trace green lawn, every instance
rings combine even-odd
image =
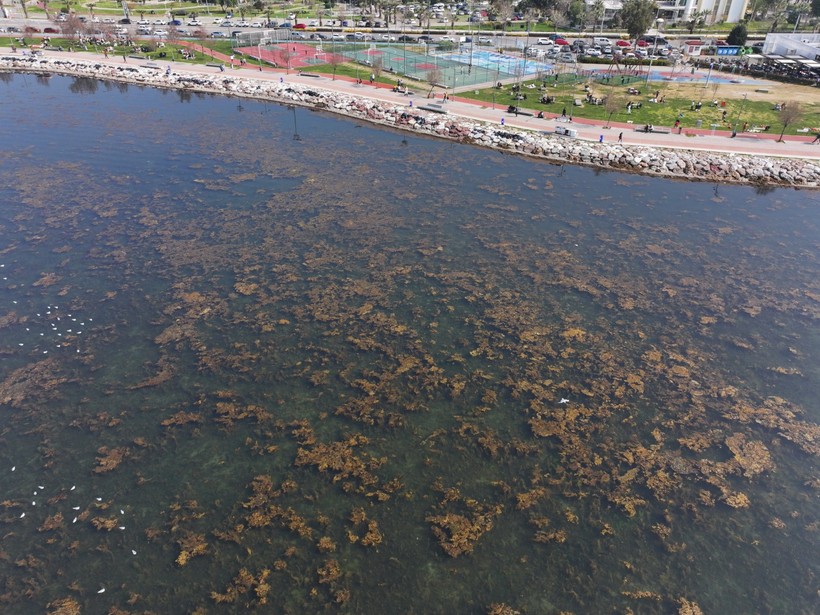
[[[737,122],[739,130],[745,121],[750,126],[771,126],[770,132],[779,134],[782,127],[779,111],[774,110],[772,103],[739,99],[725,99],[718,90],[700,88],[701,98],[694,98],[702,103],[700,111],[691,111],[692,98],[675,97],[666,95],[663,103],[653,103],[648,101],[658,89],[664,97],[664,85],[650,82],[648,89],[643,79],[633,80],[632,86],[640,91],[641,95],[628,95],[626,84],[605,85],[585,81],[575,82],[572,75],[561,75],[556,87],[550,78],[542,93],[556,97],[556,102],[549,104],[540,104],[541,90],[522,87],[521,92],[527,96],[527,100],[517,101],[510,85],[501,90],[490,88],[484,90],[464,92],[458,96],[475,99],[500,108],[515,105],[534,112],[542,111],[557,114],[566,109],[567,115],[606,122],[609,115],[603,105],[586,104],[584,84],[588,84],[593,95],[599,98],[614,96],[619,100],[618,110],[611,117],[611,122],[632,122],[637,126],[650,125],[671,127],[682,113],[681,124],[684,128],[696,128],[699,121],[702,128],[710,128],[712,124],[718,124],[718,129],[729,130]],[[786,130],[786,134],[802,134],[797,132],[799,128],[820,126],[820,102],[809,105],[801,105],[802,113]],[[715,107],[711,105],[713,95],[720,102],[725,101],[727,105]],[[633,102],[632,113],[627,113],[626,106],[629,101]],[[523,86],[530,84],[541,86],[541,81],[527,81]],[[572,103],[579,98],[584,105],[578,108]],[[641,108],[633,108],[637,103],[641,103]],[[722,118],[726,110],[726,121]]]

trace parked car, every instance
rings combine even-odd
[[[306,29],[307,27],[308,26],[304,23],[298,23],[293,26],[293,29],[302,30]]]
[[[481,44],[492,44],[493,40],[491,37],[481,36],[483,37],[478,37],[477,43]]]
[[[190,19],[187,23],[188,26],[202,26],[202,22],[200,20],[196,19]]]
[[[49,27],[45,27],[43,31],[44,33],[55,34],[60,32],[57,28]]]
[[[177,26],[181,26],[182,24],[183,23],[179,20],[175,19],[169,22],[169,25]]]
[[[211,38],[224,38],[226,37],[226,33],[221,31],[216,30],[218,31],[214,31],[210,34]]]
[[[401,42],[413,43],[417,42],[416,39],[411,36],[407,35],[402,35],[398,37],[398,41]]]
[[[548,38],[538,38],[537,40],[537,44],[540,45],[552,45],[554,44],[552,39]]]
[[[126,24],[124,25],[130,24],[132,23],[130,19],[128,18],[123,18],[118,21],[119,24]]]

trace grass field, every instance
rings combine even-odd
[[[649,124],[670,127],[679,119],[683,128],[710,128],[714,124],[719,130],[741,129],[745,122],[750,127],[771,126],[769,132],[779,134],[782,127],[781,113],[776,110],[770,96],[754,95],[726,85],[704,87],[698,84],[663,84],[650,82],[648,86],[642,80],[633,82],[631,86],[639,90],[641,94],[631,95],[627,93],[627,84],[621,85],[619,81],[611,85],[588,81],[574,82],[566,78],[555,87],[548,86],[541,89],[542,81],[524,81],[520,92],[527,95],[527,100],[516,100],[516,94],[509,85],[500,90],[495,88],[459,93],[462,97],[474,99],[499,107],[514,105],[536,112],[540,111],[559,114],[564,110],[574,117],[615,122],[631,122],[638,126]],[[800,103],[801,114],[786,128],[786,134],[800,134],[799,129],[820,127],[820,98],[815,92],[814,101],[808,100]],[[615,97],[619,104],[611,117],[605,106],[587,103],[585,86],[589,87],[589,92],[596,98]],[[542,93],[556,97],[553,104],[543,104],[539,102]],[[658,91],[664,102],[660,103],[649,102]],[[700,111],[692,110],[692,101],[701,103]],[[630,114],[626,108],[629,101],[634,104]],[[583,107],[574,106],[575,100],[581,100]],[[782,94],[784,101],[794,99]],[[712,100],[718,100],[718,106],[712,106]],[[534,85],[536,89],[529,89],[527,85]]]

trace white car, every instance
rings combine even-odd
[[[548,38],[540,38],[536,41],[538,45],[554,45],[554,41]]]
[[[481,36],[483,37],[478,37],[478,43],[483,44],[492,44],[493,40],[491,37]]]
[[[192,19],[187,22],[188,27],[189,26],[202,26],[202,22],[197,19]]]
[[[244,20],[242,20],[236,24],[237,27],[241,27],[245,28],[250,27],[250,23]]]
[[[390,42],[394,42],[396,41],[396,37],[388,34],[384,34],[380,36],[380,39],[386,41]]]
[[[138,27],[139,26],[149,26],[150,24],[150,22],[148,20],[142,19],[137,22]]]
[[[250,25],[251,28],[262,28],[263,26],[263,24],[261,22],[257,21],[253,22]]]
[[[107,24],[111,24],[115,23],[115,20],[112,18],[104,18],[102,21],[102,22]]]
[[[158,29],[153,31],[153,35],[162,38],[167,37],[168,34],[167,31]]]

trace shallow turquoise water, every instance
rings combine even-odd
[[[680,183],[543,163],[388,131],[300,109],[67,78],[8,77],[2,81],[0,192],[0,513],[4,610],[38,614],[70,599],[90,613],[116,608],[155,612],[485,612],[498,603],[529,613],[676,612],[685,598],[706,612],[810,613],[817,609],[818,236],[815,193]],[[254,478],[268,476],[274,487],[252,500]],[[439,542],[442,531],[466,539]]]

